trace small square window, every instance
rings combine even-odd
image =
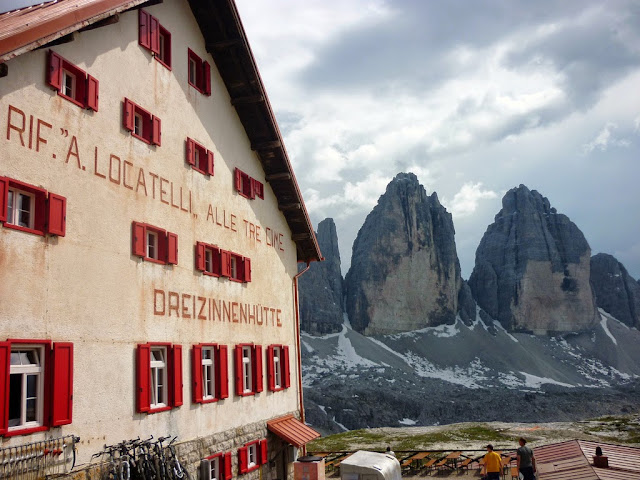
[[[209,62],[204,61],[194,52],[190,49],[188,49],[188,83],[202,93],[206,95],[211,95],[211,74]]]
[[[203,400],[209,400],[216,397],[215,386],[215,375],[214,347],[202,347],[202,370]]]
[[[157,60],[165,66],[170,69],[171,67],[171,36],[170,32],[160,25],[159,30],[159,52],[155,56],[156,60]]]
[[[253,391],[252,367],[252,350],[253,350],[251,346],[242,346],[242,358],[243,392],[248,393]]]
[[[47,72],[47,82],[62,97],[83,108],[87,108],[98,112],[99,83],[98,80],[67,60],[52,51],[49,50]]]
[[[274,388],[282,388],[282,382],[281,359],[281,347],[277,346],[273,348],[273,357],[274,379]]]
[[[144,137],[144,130],[143,126],[144,122],[143,119],[142,114],[138,113],[134,113],[134,128],[133,133],[138,136],[140,137]]]
[[[133,136],[146,143],[161,146],[161,123],[160,119],[125,97],[123,104],[123,127],[127,130],[131,132]]]
[[[153,226],[138,222],[132,222],[132,254],[154,263],[167,264],[177,265],[178,261],[178,238],[176,234],[163,230]]]
[[[147,258],[158,260],[158,233],[153,231],[149,230],[147,232]]]
[[[258,463],[258,456],[257,443],[253,443],[247,446],[247,452],[248,462],[247,466],[249,469],[257,465]]]
[[[210,460],[210,475],[209,480],[222,480],[220,474],[220,457],[215,457]]]

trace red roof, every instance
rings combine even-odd
[[[267,426],[268,430],[275,434],[290,444],[298,448],[304,445],[310,441],[321,436],[322,435],[295,418],[290,413],[289,415],[276,419],[267,422]]]
[[[534,449],[539,480],[640,480],[640,448],[578,440],[565,442],[538,447]],[[608,457],[609,468],[598,468],[593,466],[593,457],[598,446],[602,448],[604,456]]]

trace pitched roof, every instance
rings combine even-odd
[[[287,221],[297,248],[297,260],[305,262],[322,260],[320,249],[282,138],[235,4],[233,0],[188,0],[205,40],[207,50],[212,56],[247,135],[278,201],[278,205]],[[119,13],[135,7],[160,3],[156,0],[56,0],[31,7],[0,14],[0,64],[19,55],[60,39],[78,30],[97,27]]]
[[[535,448],[534,451],[539,480],[640,480],[640,448],[630,447],[612,444],[597,443],[580,440],[573,440],[566,442],[558,443]],[[598,468],[593,465],[593,458],[597,446],[601,447],[604,455],[608,457],[609,468]]]

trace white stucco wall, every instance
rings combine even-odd
[[[0,174],[46,189],[67,198],[66,237],[41,237],[0,226],[0,339],[25,338],[74,342],[74,384],[73,423],[41,434],[1,439],[2,446],[36,440],[44,436],[74,434],[81,436],[80,462],[105,445],[138,436],[174,434],[184,441],[297,410],[295,319],[292,280],[296,272],[296,252],[291,233],[232,105],[186,1],[170,1],[147,9],[172,34],[172,70],[168,70],[138,44],[138,11],[125,12],[116,24],[76,34],[75,40],[51,49],[100,80],[99,112],[84,110],[56,94],[45,82],[47,49],[37,50],[8,61],[9,75],[0,79]],[[137,343],[168,342],[183,345],[183,407],[151,415],[135,413],[135,350]],[[165,315],[154,314],[154,289],[278,309],[281,326],[269,320],[261,325],[184,318],[165,308]],[[229,348],[229,398],[216,403],[201,405],[191,403],[191,345],[203,342],[226,344]],[[204,276],[194,268],[194,245],[200,240],[252,258],[252,281],[245,284]],[[131,221],[144,222],[179,234],[179,264],[171,267],[145,262],[131,254]],[[240,398],[234,391],[233,346],[250,341],[263,346],[264,393]],[[125,96],[162,119],[162,147],[149,146],[122,128],[122,102]],[[267,392],[264,354],[269,344],[290,345],[291,388],[278,392]],[[212,94],[208,98],[187,84],[187,47],[212,65]],[[208,178],[185,163],[185,141],[188,136],[215,152],[215,176]],[[235,193],[233,177],[235,166],[265,184],[265,199],[249,200]],[[16,130],[9,128],[9,105],[25,114],[24,147]],[[247,235],[248,222],[261,227],[260,241]],[[277,235],[281,244],[268,246],[266,228]],[[21,124],[21,114],[13,110],[10,123]],[[40,142],[35,148],[38,118],[52,127],[40,123]],[[33,115],[32,143],[29,149],[29,127]],[[144,175],[147,195],[137,181]],[[109,180],[110,157],[114,167]],[[233,215],[235,229],[228,228]],[[125,160],[127,179],[123,183]]]

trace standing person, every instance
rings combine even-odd
[[[526,439],[520,437],[519,442],[520,446],[517,450],[517,467],[519,472],[522,473],[524,480],[535,480],[535,474],[536,470],[535,459],[532,449],[526,445]]]
[[[486,480],[500,480],[500,476],[502,468],[501,456],[497,453],[493,451],[493,444],[486,445],[487,453],[484,458],[483,474],[485,474]]]

